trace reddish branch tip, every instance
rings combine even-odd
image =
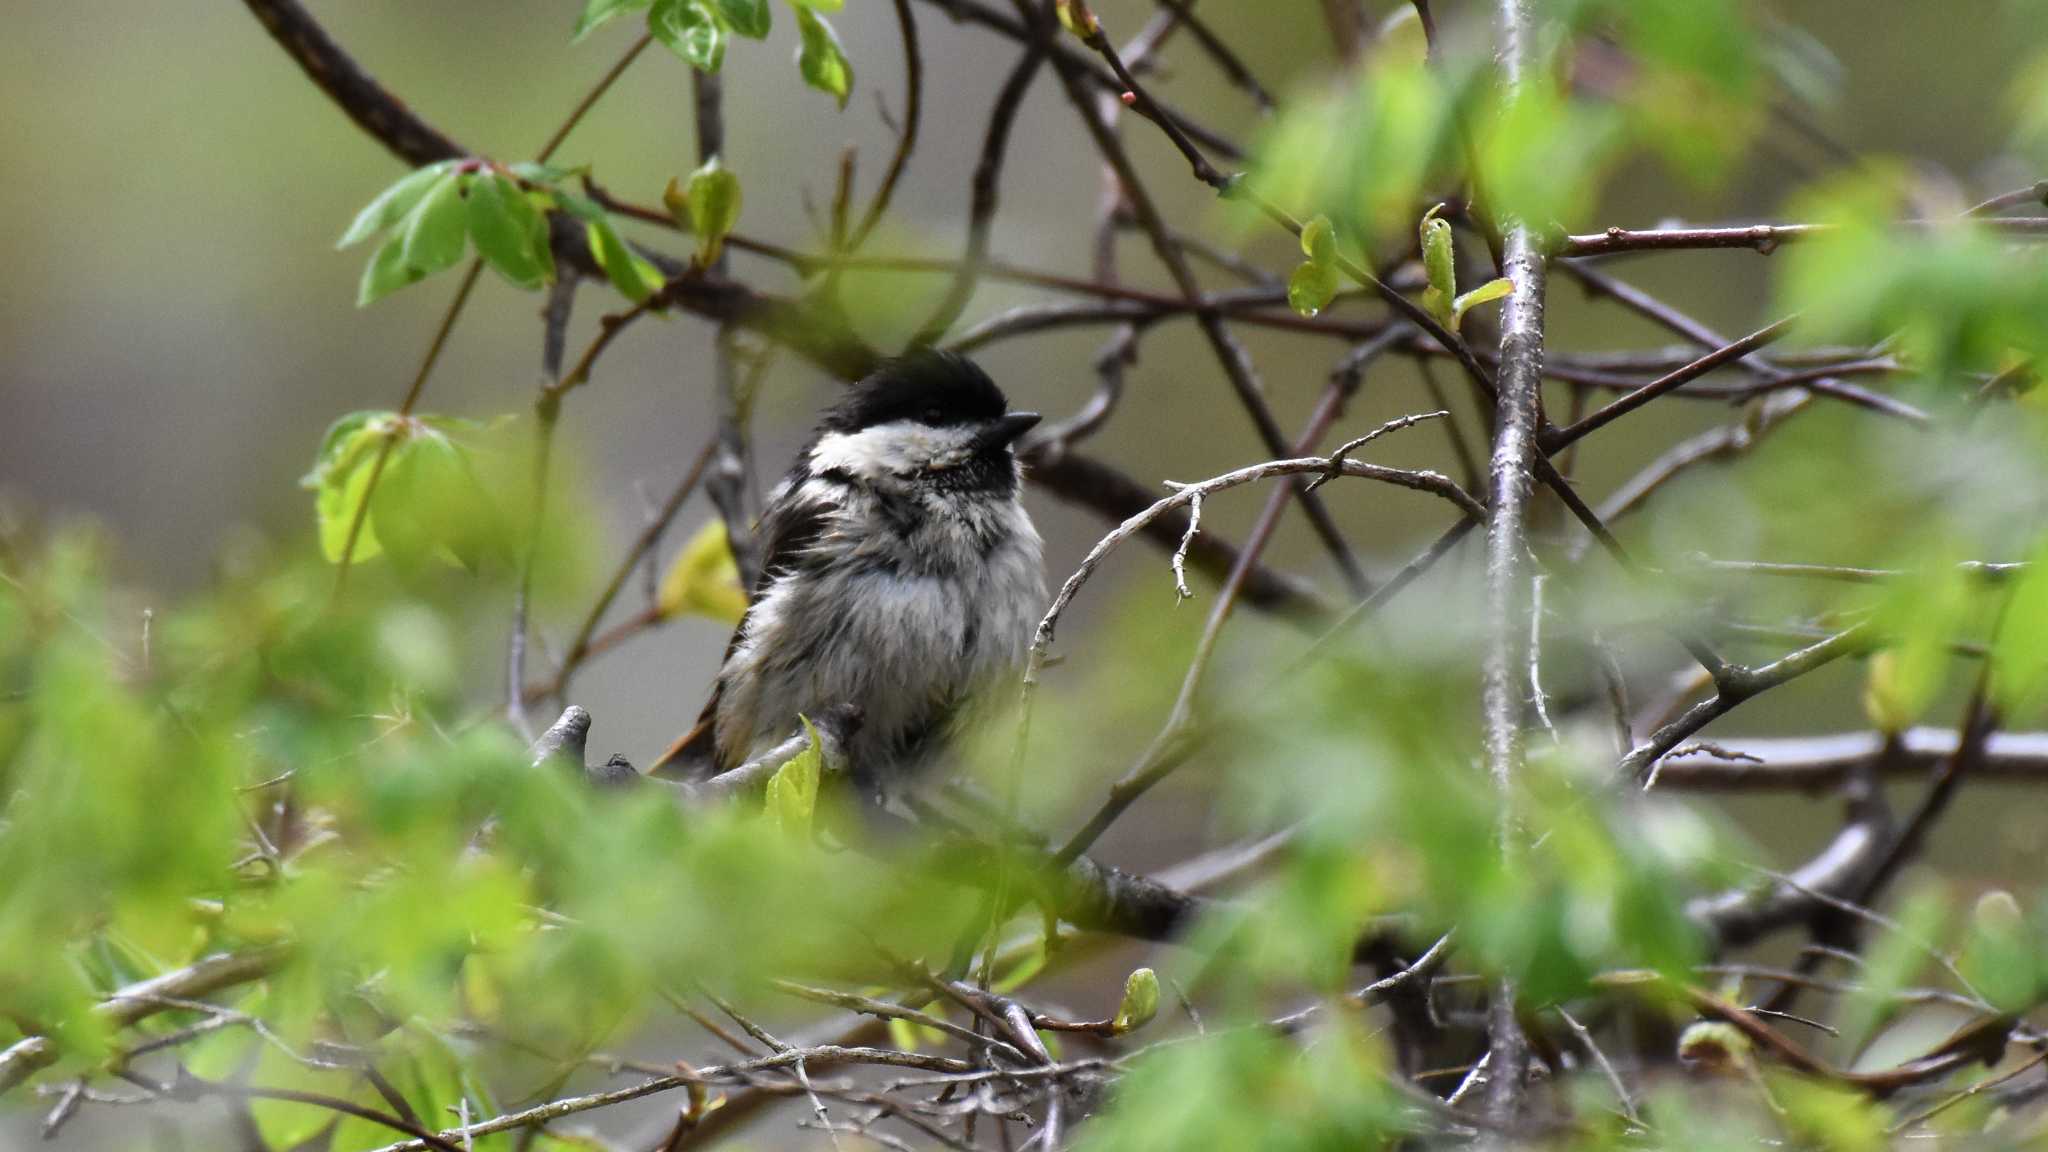
[[[1120,100],[1127,106],[1134,106],[1138,100],[1135,92],[1126,90],[1120,94]]]

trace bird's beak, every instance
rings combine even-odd
[[[1031,412],[1013,412],[1005,415],[994,422],[980,437],[980,447],[984,449],[994,449],[1008,446],[1038,424],[1042,419],[1039,413]]]

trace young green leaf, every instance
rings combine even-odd
[[[777,770],[767,785],[764,813],[772,823],[786,833],[799,838],[808,838],[812,826],[822,766],[822,755],[817,734],[807,717],[801,719],[809,742],[808,747]]]
[[[588,221],[586,228],[589,245],[614,287],[635,303],[643,303],[664,286],[664,280],[660,272],[645,260],[633,254],[608,218]]]
[[[1507,297],[1513,290],[1513,282],[1506,278],[1494,278],[1481,286],[1458,296],[1452,302],[1448,325],[1454,333],[1458,331],[1463,316],[1471,307]]]
[[[420,168],[405,175],[382,191],[372,202],[359,212],[337,244],[337,248],[347,248],[391,227],[405,217],[444,173],[458,161],[446,160]]]
[[[771,27],[771,11],[768,0],[716,0],[717,10],[733,31],[748,38],[761,39],[767,36]]]
[[[602,205],[588,197],[558,189],[550,189],[550,196],[561,209],[571,215],[586,222],[606,220],[608,214]]]
[[[1423,298],[1424,306],[1441,322],[1451,326],[1457,296],[1453,232],[1448,222],[1437,217],[1443,206],[1438,204],[1427,212],[1420,223],[1419,237],[1427,283]]]
[[[600,26],[627,12],[648,7],[651,0],[587,0],[585,7],[575,26],[572,42],[579,41]]]
[[[2004,715],[2038,714],[2044,687],[2048,689],[2048,548],[2036,548],[2011,593],[2002,623],[1991,643],[1991,693]]]
[[[515,183],[492,171],[478,175],[472,183],[468,200],[468,233],[479,254],[511,282],[525,289],[537,288],[551,279],[553,271],[544,218]]]
[[[368,491],[368,480],[381,444],[397,427],[395,414],[382,412],[354,412],[340,418],[329,428],[312,470],[300,481],[302,486],[316,491],[316,523],[323,554],[330,563],[339,563]],[[374,557],[381,549],[366,516],[353,551],[354,560]]]
[[[396,418],[396,414],[387,411],[359,410],[342,415],[331,423],[316,454],[315,465],[301,481],[302,486],[316,487],[327,473],[342,465],[357,449],[357,435],[374,422],[387,422]]]
[[[1341,283],[1338,271],[1334,265],[1305,261],[1295,268],[1288,281],[1288,302],[1291,308],[1302,316],[1312,318],[1321,312],[1334,297]]]
[[[832,94],[842,109],[847,105],[853,83],[853,71],[830,24],[817,14],[811,5],[799,4],[796,8],[801,39],[798,55],[799,70],[805,83],[814,88]]]
[[[417,421],[408,423],[409,434],[394,448],[380,483],[370,497],[370,516],[383,549],[399,569],[416,571],[437,560],[476,570],[499,540],[493,530],[495,519],[462,443]]]
[[[683,231],[692,231],[694,226],[690,214],[687,191],[682,180],[672,176],[663,190],[663,203],[672,221]]]
[[[366,266],[359,283],[357,302],[358,307],[366,306],[397,290],[424,278],[424,274],[409,266],[404,259],[404,236],[395,232],[381,244]]]
[[[679,57],[701,71],[715,73],[721,69],[727,38],[726,30],[718,14],[708,6],[708,0],[655,0],[648,16],[649,32]]]
[[[1336,256],[1335,234],[1334,227],[1326,215],[1317,215],[1303,225],[1300,237],[1301,248],[1305,256],[1318,265],[1329,265],[1334,263]]]
[[[467,225],[463,191],[466,180],[462,174],[450,172],[440,176],[406,218],[403,233],[403,260],[408,267],[424,276],[443,270],[460,260],[466,245]]]
[[[698,238],[700,264],[708,265],[716,260],[725,238],[735,227],[742,208],[742,194],[739,179],[714,156],[692,174],[683,195],[691,230]]]
[[[2001,1010],[2024,1014],[2037,999],[2039,989],[2037,941],[2012,893],[1995,888],[1979,897],[1972,912],[1959,963],[1970,984]]]
[[[1063,27],[1075,36],[1085,38],[1092,36],[1100,29],[1099,21],[1085,4],[1077,5],[1070,0],[1057,0],[1055,7],[1056,14]]]
[[[1149,968],[1142,967],[1131,972],[1127,979],[1122,997],[1111,1026],[1119,1033],[1126,1033],[1147,1024],[1156,1016],[1160,997],[1160,984],[1155,972]]]
[[[1300,247],[1308,259],[1294,270],[1288,283],[1288,302],[1296,312],[1306,317],[1313,317],[1326,307],[1340,287],[1341,279],[1337,263],[1336,239],[1334,228],[1327,216],[1317,215],[1303,226],[1300,235]]]
[[[312,1140],[336,1123],[333,1112],[314,1105],[286,1100],[256,1099],[248,1104],[249,1115],[266,1148],[291,1148]],[[285,1054],[276,1044],[265,1044],[260,1047],[250,1081],[262,1087],[289,1091],[316,1092],[331,1095],[347,1089],[347,1081],[339,1071],[316,1069]]]
[[[656,598],[657,609],[664,619],[687,612],[736,625],[745,613],[748,602],[730,546],[726,526],[717,517],[707,521],[680,550],[661,579]]]
[[[518,179],[534,185],[551,186],[562,182],[585,171],[586,167],[566,169],[538,163],[522,161],[509,164],[506,168]]]
[[[836,12],[843,9],[843,0],[788,0],[792,8],[803,10],[811,10],[827,12]]]

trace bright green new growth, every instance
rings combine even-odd
[[[853,71],[850,62],[845,56],[836,32],[826,20],[815,11],[813,5],[797,4],[796,11],[800,35],[800,45],[797,59],[800,73],[807,85],[832,95],[842,110],[846,105],[853,87]]]
[[[823,764],[823,753],[818,733],[806,716],[801,721],[808,746],[778,769],[767,783],[764,811],[768,820],[783,833],[801,840],[809,839],[814,819]]]
[[[1152,1021],[1157,1014],[1160,997],[1159,979],[1153,969],[1141,967],[1131,972],[1127,978],[1119,1005],[1112,1022],[1112,1029],[1120,1034],[1135,1030]]]
[[[770,0],[588,0],[575,26],[573,41],[580,41],[598,28],[627,13],[645,10],[648,33],[693,68],[712,74],[721,70],[731,34],[757,40],[765,39],[772,27]],[[819,13],[840,11],[844,0],[787,0],[798,22],[800,45],[796,60],[803,83],[830,94],[844,109],[853,84],[853,71],[834,30]]]
[[[552,281],[555,273],[545,212],[556,205],[546,169],[502,168],[484,161],[450,161],[424,166],[392,184],[357,215],[337,245],[348,247],[382,233],[389,233],[366,267],[357,293],[360,307],[459,263],[471,242],[481,257],[516,287],[536,289]]]
[[[400,568],[413,569],[433,558],[473,570],[508,553],[509,541],[500,514],[479,477],[465,438],[480,431],[474,424],[440,417],[409,417],[391,412],[357,412],[341,417],[330,427],[312,469],[301,479],[301,486],[314,491],[317,523],[322,552],[329,562],[339,563],[346,553],[359,562],[386,553]],[[357,533],[352,554],[347,548],[350,532]],[[378,472],[380,457],[383,463],[374,490],[370,478]]]
[[[671,179],[663,195],[664,203],[672,219],[681,227],[698,237],[697,263],[708,267],[718,259],[725,238],[736,226],[742,207],[742,190],[738,179],[715,155],[693,172],[686,183]]]
[[[1495,278],[1468,293],[1460,294],[1456,291],[1456,277],[1453,229],[1448,222],[1438,217],[1444,206],[1440,204],[1431,208],[1423,217],[1418,230],[1427,283],[1422,298],[1424,307],[1453,333],[1459,332],[1463,316],[1471,307],[1506,297],[1512,290],[1512,282],[1505,278]]]
[[[1304,224],[1300,238],[1301,249],[1308,258],[1295,268],[1288,281],[1288,303],[1297,313],[1306,317],[1314,317],[1327,307],[1341,286],[1341,272],[1338,264],[1334,228],[1327,216],[1318,215]]]

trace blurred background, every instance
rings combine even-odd
[[[13,5],[0,47],[0,268],[0,492],[37,516],[96,518],[119,543],[121,569],[146,600],[201,588],[223,556],[259,537],[304,550],[312,539],[311,495],[297,486],[326,425],[342,411],[397,406],[455,284],[445,276],[359,311],[352,303],[366,250],[334,251],[343,226],[402,169],[314,88],[240,5],[131,3]],[[1570,228],[1770,218],[1846,150],[1894,157],[1962,204],[2042,177],[2009,157],[2013,75],[2048,43],[2048,30],[2007,4],[1778,0],[1776,40],[1817,83],[1804,131],[1777,124],[1719,186],[1679,185],[1651,167],[1621,171],[1593,216]],[[456,140],[506,161],[528,157],[635,34],[626,19],[571,47],[574,0],[352,0],[312,7],[365,67]],[[683,316],[631,328],[563,412],[564,508],[591,552],[581,585],[542,606],[538,626],[556,650],[657,497],[675,482],[709,429],[709,328]],[[875,102],[902,110],[899,33],[886,3],[851,0],[836,22],[858,78],[847,109],[792,82],[793,23],[781,15],[767,45],[735,40],[726,61],[727,163],[745,184],[744,234],[814,249],[842,147],[858,148],[862,192],[873,187],[895,138]],[[924,132],[891,218],[868,251],[951,255],[961,243],[970,174],[990,102],[1015,47],[918,3],[927,79]],[[1200,479],[1262,456],[1209,353],[1179,320],[1147,338],[1120,414],[1088,449],[1146,482]],[[1127,714],[1090,724],[1083,777],[1106,779],[1151,732],[1206,611],[1206,593],[1176,611],[1163,555],[1132,547],[1084,595],[1062,636],[1082,690],[1090,653],[1118,644],[1164,661],[1159,692],[1128,692]],[[1085,276],[1101,173],[1053,77],[1042,74],[1028,97],[1004,170],[994,257]],[[638,639],[585,672],[571,694],[599,718],[591,750],[646,759],[693,717],[727,632],[721,623],[690,618]],[[559,154],[643,203],[696,164],[687,68],[656,48],[634,67]],[[486,275],[421,403],[421,411],[480,417],[528,413],[539,377],[539,300]],[[1315,90],[1335,69],[1317,4],[1215,0],[1200,10],[1276,95]],[[1626,272],[1725,332],[1745,332],[1770,319],[1769,257],[1739,251],[1632,260]],[[1100,329],[999,344],[981,358],[1018,404],[1060,416],[1087,398]],[[1996,817],[2011,797],[1980,784],[1937,838],[1937,853],[1987,874],[2030,872],[2041,862],[2036,821]],[[1327,491],[1363,555],[1384,572],[1442,529],[1443,513],[1419,496],[1342,485]],[[1729,419],[1719,406],[1661,404],[1596,441],[1579,463],[1587,490],[1602,493],[1685,432]],[[771,483],[836,383],[788,356],[768,376],[756,421],[760,467]],[[1284,428],[1299,427],[1342,349],[1341,343],[1245,331]],[[1845,666],[1731,720],[1729,731],[1860,726],[1856,669]],[[1178,105],[1239,138],[1257,134],[1259,111],[1196,52],[1181,44],[1160,89]],[[1152,127],[1134,122],[1125,134],[1171,219],[1227,237],[1233,228]],[[1553,349],[1659,346],[1666,337],[1561,283],[1553,294]],[[875,274],[848,292],[870,337],[885,344],[944,290],[941,280]],[[1405,360],[1377,367],[1332,442],[1430,404]],[[1033,495],[1056,583],[1107,526],[1091,515]],[[1774,800],[1736,807],[1789,861],[1833,822]],[[1144,859],[1178,838],[1168,812],[1197,812],[1191,788],[1150,822],[1127,822],[1113,851]],[[1438,431],[1423,428],[1375,445],[1378,460],[1455,472]],[[1336,591],[1329,565],[1296,518],[1284,527],[1271,556]],[[1248,615],[1233,635],[1225,665],[1298,635]],[[503,629],[476,637],[480,704],[497,699]],[[1240,537],[1260,499],[1246,491],[1208,508],[1205,525]],[[1246,253],[1282,275],[1297,257],[1283,236],[1243,235]],[[1042,297],[1025,288],[988,282],[966,320]],[[1125,239],[1123,274],[1135,286],[1164,284],[1141,239]],[[1652,517],[1633,529],[1648,547],[1715,549]],[[616,295],[584,291],[569,346],[580,349]],[[1102,0],[1104,22],[1128,36],[1153,10],[1138,0]],[[735,275],[781,291],[793,287],[786,270],[735,254]],[[1447,0],[1438,6],[1455,32],[1487,7]],[[699,501],[667,537],[671,551],[709,514]],[[616,614],[639,608],[630,587]]]

